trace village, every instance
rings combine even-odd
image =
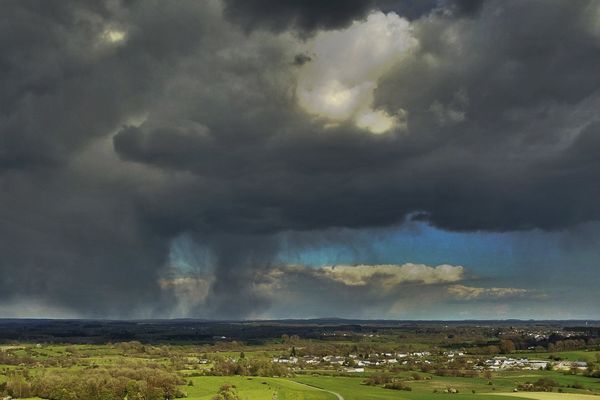
[[[297,365],[310,366],[337,366],[344,367],[343,372],[358,373],[365,372],[365,367],[377,367],[388,366],[397,364],[408,365],[408,359],[412,357],[422,357],[430,355],[430,352],[420,352],[418,353],[375,353],[362,358],[355,354],[351,354],[347,357],[333,355],[329,355],[322,357],[311,356],[295,357],[275,357],[272,361],[276,363]]]
[[[426,370],[437,368],[455,368],[457,364],[463,369],[479,371],[486,370],[492,371],[507,370],[530,370],[585,371],[588,367],[588,363],[584,361],[551,360],[529,359],[525,357],[519,357],[497,356],[487,359],[468,354],[464,351],[446,352],[435,354],[429,351],[420,351],[418,352],[375,353],[364,356],[353,354],[346,356],[335,355],[317,356],[282,356],[273,358],[272,362],[302,369],[322,367],[335,368],[344,373],[364,373],[366,368],[377,369],[384,369],[392,367],[420,368]]]

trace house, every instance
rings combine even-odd
[[[502,357],[499,356],[485,361],[485,365],[490,369],[495,370],[501,369],[522,368],[529,366],[529,360],[525,358],[517,359]]]
[[[587,362],[581,361],[576,361],[572,363],[572,367],[582,370],[584,370],[588,368],[588,366]]]
[[[343,365],[345,361],[345,359],[344,357],[336,356],[327,356],[323,358],[323,359],[331,364],[334,364]]]
[[[346,368],[345,367],[344,372],[353,373],[361,373],[365,372],[365,369],[361,367],[356,367],[358,368]]]
[[[306,356],[302,357],[302,361],[307,364],[311,365],[315,365],[320,363],[321,362],[321,358],[317,357]]]
[[[534,370],[541,369],[546,369],[549,363],[548,361],[540,360],[530,360],[529,363],[529,367],[531,367],[531,369],[536,369]]]
[[[277,357],[279,358],[274,358],[273,361],[274,363],[287,364],[295,364],[298,362],[298,358],[296,357]]]
[[[429,356],[431,352],[425,351],[422,352],[413,352],[412,355],[416,357],[422,357]]]

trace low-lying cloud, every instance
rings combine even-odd
[[[448,287],[447,291],[452,298],[460,300],[493,300],[500,299],[521,298],[534,296],[533,292],[529,290],[521,288],[503,288],[493,287],[489,288],[460,285],[453,285]]]
[[[399,265],[342,265],[315,267],[295,264],[263,268],[260,274],[247,275],[246,289],[254,293],[246,293],[247,298],[261,297],[265,303],[253,316],[269,316],[277,312],[273,305],[295,302],[298,308],[289,312],[304,316],[304,307],[317,301],[325,303],[334,299],[350,298],[373,307],[396,307],[399,300],[404,299],[408,307],[416,305],[409,294],[417,290],[431,294],[431,301],[443,300],[445,287],[452,283],[464,281],[467,275],[465,268],[461,266],[444,265],[434,266],[408,263]],[[178,299],[177,310],[201,310],[199,316],[213,315],[209,296],[215,277],[210,272],[198,275],[165,279],[160,280],[161,288],[166,291],[172,291]],[[343,311],[347,315],[352,315],[352,309]]]
[[[345,265],[326,266],[320,268],[316,268],[312,271],[315,275],[324,277],[349,286],[364,286],[370,284],[375,284],[383,289],[388,290],[396,286],[407,283],[434,284],[461,281],[464,277],[464,270],[463,266],[441,265],[433,267],[422,264],[415,264],[409,263],[400,265],[389,264],[385,265],[357,265],[353,266]]]

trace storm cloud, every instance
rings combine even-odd
[[[70,2],[8,1],[0,20],[0,188],[0,298],[5,304],[40,303],[77,316],[168,316],[177,310],[191,316],[236,317],[258,315],[272,308],[269,279],[279,256],[282,233],[299,231],[316,234],[348,228],[358,231],[421,221],[446,231],[482,232],[545,231],[569,229],[600,218],[600,123],[597,112],[600,106],[600,6],[594,1],[536,1],[331,2],[325,7],[314,2],[220,1],[195,2],[127,1]],[[209,274],[176,270],[170,257],[174,243],[183,236],[210,254]],[[349,277],[372,277],[368,269],[349,266],[315,272],[331,286]],[[457,285],[452,293],[493,297],[498,291]],[[311,296],[311,274],[303,273],[296,300]],[[197,309],[180,304],[192,296]],[[330,308],[342,307],[343,296]]]
[[[344,28],[354,21],[363,19],[370,11],[377,10],[385,12],[393,12],[411,20],[433,12],[441,12],[450,13],[456,16],[467,16],[475,14],[483,4],[483,0],[335,0],[324,3],[312,0],[225,0],[225,16],[247,30],[257,29],[261,28],[278,32],[291,29],[304,35],[312,33],[319,29],[337,29]]]

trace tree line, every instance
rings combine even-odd
[[[177,373],[158,368],[153,368],[143,365],[132,365],[127,367],[115,367],[89,368],[82,371],[51,371],[47,370],[35,375],[30,375],[27,370],[14,372],[9,375],[6,382],[0,384],[0,392],[4,395],[18,398],[37,397],[52,400],[121,400],[125,398],[129,400],[161,400],[185,397],[186,395],[178,386],[186,383]]]

